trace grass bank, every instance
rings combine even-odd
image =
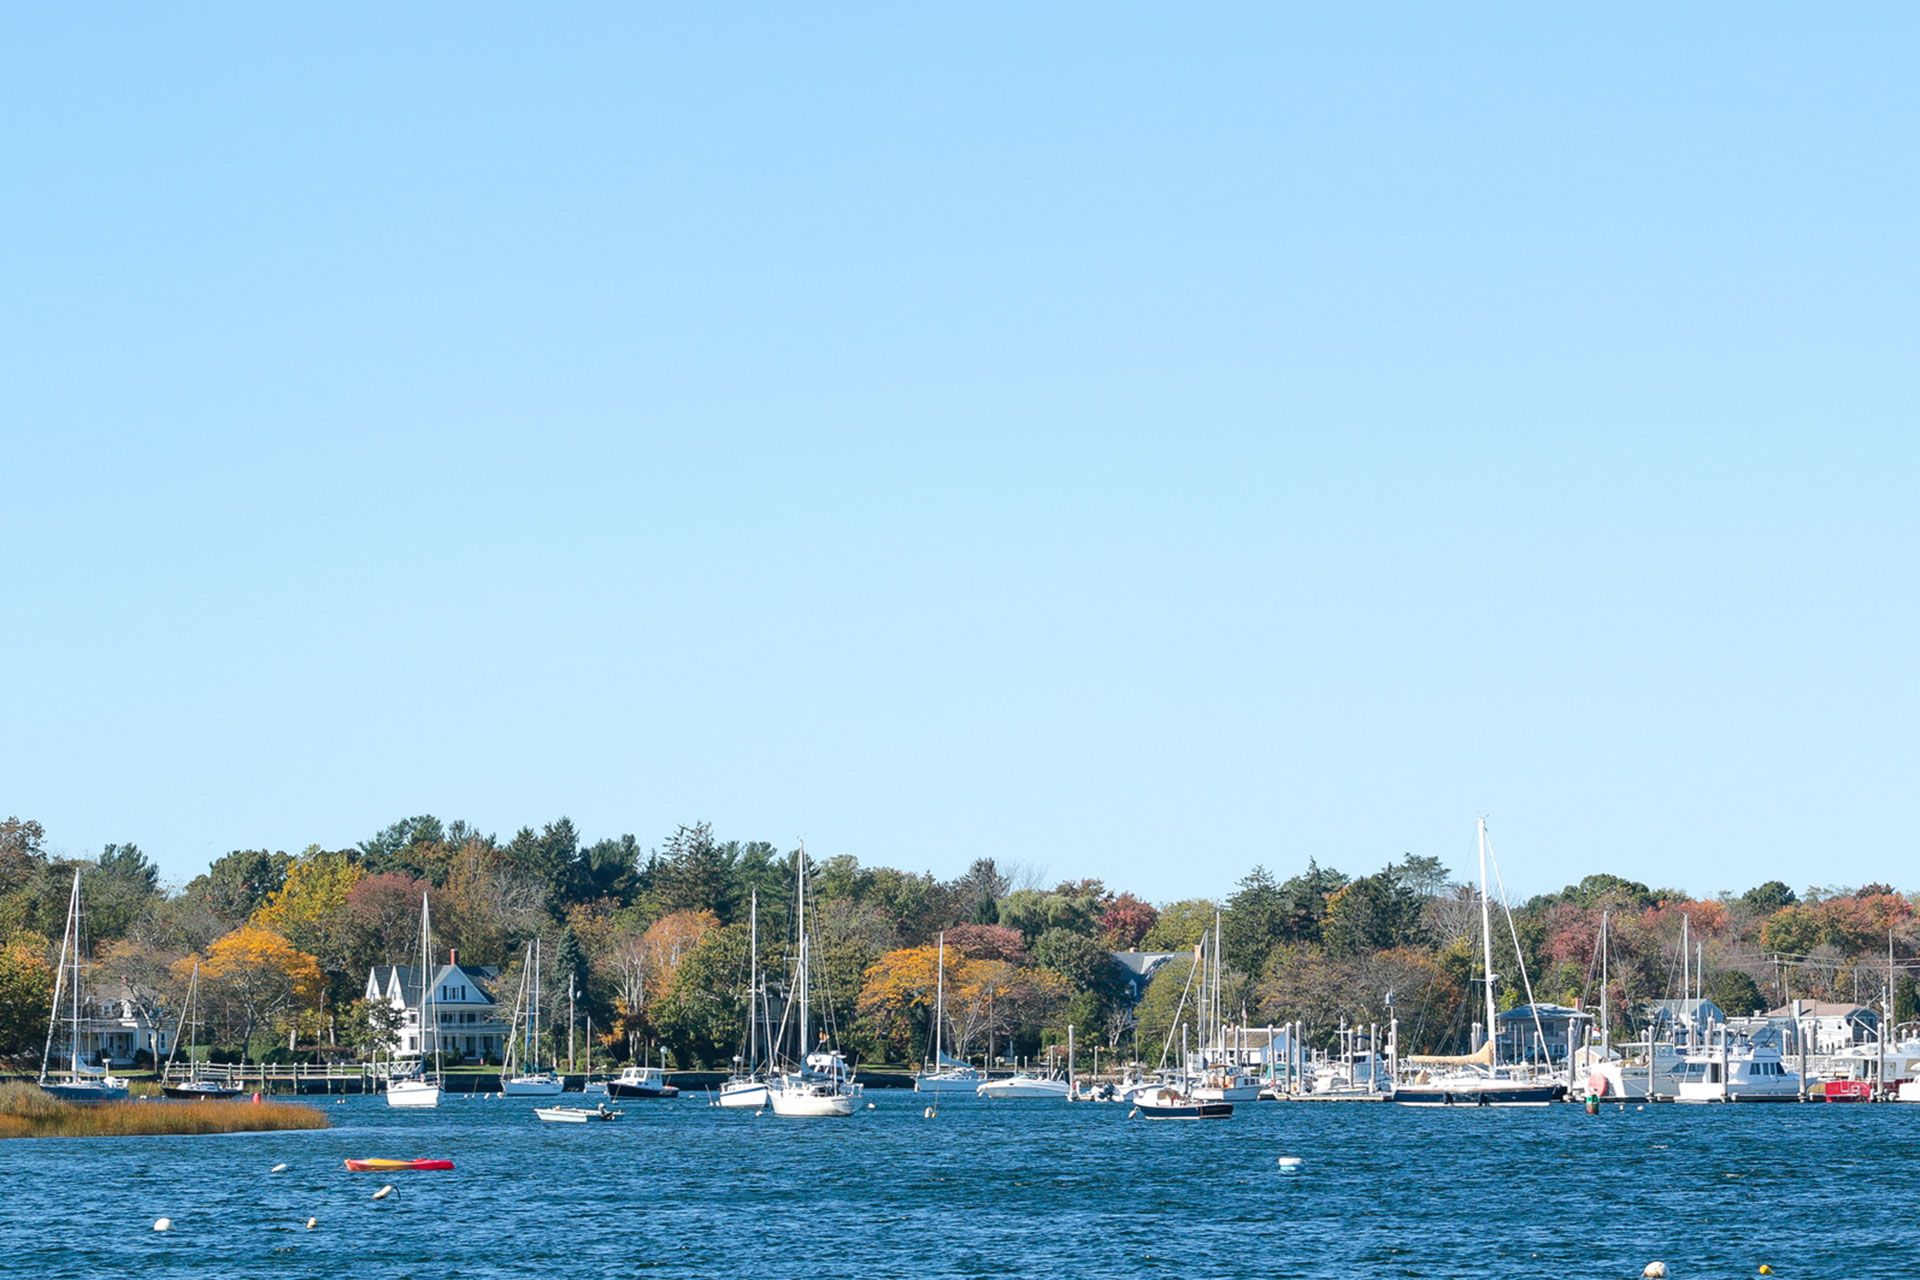
[[[31,1084],[13,1083],[0,1085],[0,1138],[180,1135],[276,1131],[327,1128],[329,1121],[325,1113],[306,1106],[273,1102],[129,1100],[124,1102],[78,1105],[52,1097]]]

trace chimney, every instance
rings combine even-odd
[[[457,947],[449,950],[449,964],[458,967],[458,954]]]

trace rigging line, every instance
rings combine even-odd
[[[1495,883],[1499,890],[1501,903],[1513,943],[1516,961],[1519,968],[1540,1047],[1546,1050],[1546,1039],[1538,1008],[1530,982],[1515,924],[1494,850],[1491,837],[1488,833],[1485,838],[1488,857],[1493,869]],[[1494,1035],[1494,1028],[1488,1028],[1488,1034],[1491,1039]]]

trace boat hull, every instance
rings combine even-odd
[[[210,1082],[202,1083],[188,1082],[180,1084],[163,1086],[162,1095],[170,1099],[208,1101],[235,1100],[247,1095],[246,1091],[234,1086]]]
[[[129,1096],[129,1089],[122,1085],[84,1082],[43,1082],[40,1086],[43,1092],[61,1100],[72,1103],[89,1104],[126,1100]]]
[[[1394,1103],[1409,1106],[1545,1106],[1564,1098],[1566,1090],[1565,1084],[1529,1084],[1490,1082],[1483,1087],[1467,1084],[1445,1085],[1406,1085],[1398,1087],[1392,1096]]]
[[[977,1071],[964,1074],[952,1073],[929,1074],[916,1076],[914,1083],[914,1092],[941,1094],[976,1094],[984,1079]]]
[[[354,1159],[350,1158],[343,1162],[348,1171],[360,1172],[443,1171],[451,1171],[454,1167],[452,1160],[432,1159],[401,1160],[382,1158],[370,1158]]]
[[[607,1084],[607,1092],[610,1097],[634,1100],[676,1098],[679,1092],[677,1087],[669,1085],[659,1085],[633,1084],[614,1081]]]
[[[786,1117],[811,1118],[852,1116],[854,1100],[849,1094],[816,1094],[778,1090],[771,1090],[768,1095],[775,1115]]]
[[[618,1110],[599,1108],[552,1107],[534,1109],[535,1114],[542,1122],[566,1123],[610,1122],[620,1120],[623,1114]]]
[[[390,1084],[386,1094],[389,1107],[412,1109],[426,1109],[437,1108],[441,1098],[441,1087],[436,1084],[403,1081]]]
[[[1196,1101],[1186,1103],[1160,1104],[1142,1101],[1136,1104],[1140,1117],[1147,1120],[1186,1120],[1230,1118],[1234,1112],[1234,1105],[1227,1101]]]
[[[764,1109],[769,1103],[769,1088],[764,1082],[730,1082],[721,1087],[715,1104],[720,1107],[734,1109]]]
[[[1069,1097],[1069,1087],[1065,1081],[1026,1080],[1009,1081],[990,1081],[979,1085],[975,1091],[981,1098],[1006,1099],[1046,1099],[1063,1100]]]
[[[500,1091],[505,1096],[557,1096],[563,1091],[564,1081],[549,1075],[525,1077],[502,1080]]]

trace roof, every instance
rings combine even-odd
[[[1877,1013],[1868,1006],[1855,1003],[1804,1000],[1800,1002],[1800,1017],[1837,1017],[1850,1018],[1858,1014],[1863,1014],[1877,1019]],[[1794,1016],[1794,1008],[1790,1003],[1767,1011],[1765,1017],[1790,1018]]]
[[[420,969],[416,966],[383,966],[374,966],[370,974],[370,984],[383,996],[393,996],[395,980],[399,985],[398,997],[403,1005],[412,1006],[420,1003]],[[472,983],[477,993],[488,1003],[494,1003],[492,984],[499,974],[498,966],[464,965],[441,965],[434,970],[435,981],[452,971],[458,972]]]
[[[1136,976],[1146,978],[1169,960],[1190,954],[1187,950],[1165,952],[1119,951],[1110,953],[1115,962]]]
[[[1542,1002],[1531,1005],[1523,1005],[1497,1015],[1497,1020],[1501,1022],[1513,1022],[1530,1021],[1537,1015],[1543,1020],[1560,1020],[1592,1016],[1570,1007],[1548,1002]]]

